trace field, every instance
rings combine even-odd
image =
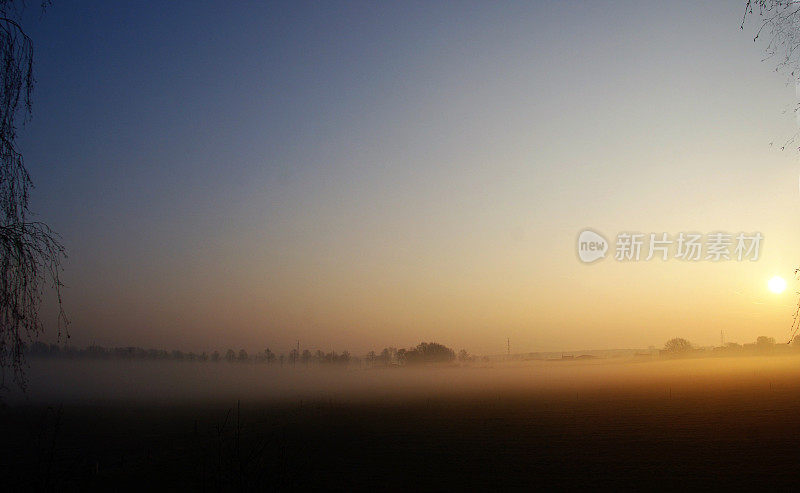
[[[660,489],[793,487],[800,483],[796,470],[800,452],[800,357],[750,357],[665,361],[541,362],[490,367],[327,371],[182,364],[160,367],[147,364],[48,362],[32,366],[29,397],[11,396],[2,411],[2,475],[14,488],[105,489],[112,487],[226,490],[323,488],[337,490],[369,490],[587,488]]]

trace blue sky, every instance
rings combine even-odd
[[[180,2],[134,4],[113,1],[57,3],[42,17],[29,10],[25,24],[35,41],[37,80],[33,120],[21,130],[21,141],[36,187],[31,209],[62,233],[69,252],[66,299],[77,343],[205,348],[281,346],[300,338],[311,346],[358,350],[436,339],[477,352],[501,350],[508,334],[521,350],[556,350],[582,344],[611,347],[657,344],[688,319],[705,320],[707,308],[689,307],[682,315],[653,314],[653,300],[617,286],[674,276],[672,301],[684,307],[680,286],[696,284],[716,311],[730,312],[730,301],[719,294],[729,275],[746,279],[748,296],[760,297],[760,276],[790,272],[797,190],[796,159],[767,145],[793,134],[793,120],[780,112],[793,104],[794,90],[762,55],[750,32],[738,30],[742,9],[728,2],[518,2],[266,3]],[[761,230],[773,242],[757,272],[733,265],[709,285],[707,267],[643,266],[622,273],[604,268],[581,272],[571,249],[575,234],[586,225],[608,231]],[[686,329],[690,339],[715,341],[722,323],[741,339],[780,329],[785,300],[775,301],[746,324],[724,317],[703,329]],[[575,301],[602,290],[599,318],[573,314]]]

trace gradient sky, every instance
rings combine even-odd
[[[763,334],[784,340],[789,336],[795,283],[782,296],[768,293],[765,281],[777,273],[789,279],[798,263],[798,154],[769,146],[793,135],[795,91],[752,40],[753,29],[739,30],[743,2],[391,2],[337,3],[175,2],[58,2],[41,18],[33,11],[26,25],[35,42],[37,84],[33,120],[21,130],[21,143],[36,186],[31,209],[61,233],[70,255],[64,276],[73,343],[212,350],[228,348],[288,350],[299,338],[303,347],[360,352],[433,340],[478,353],[502,352],[509,336],[514,351],[661,346],[668,337],[683,336],[700,345],[718,343],[721,329],[730,341],[748,342]],[[576,259],[575,236],[586,226],[613,237],[618,232],[759,231],[766,237],[758,263],[602,262],[585,266]]]

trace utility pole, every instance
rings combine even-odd
[[[507,353],[510,359],[510,338],[507,338]]]

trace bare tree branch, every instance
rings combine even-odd
[[[18,20],[25,7],[25,0],[0,0],[0,370],[4,387],[7,372],[11,373],[13,382],[25,389],[25,372],[24,349],[27,343],[37,338],[44,329],[39,313],[45,288],[54,288],[59,308],[57,333],[59,340],[67,336],[68,319],[63,311],[61,293],[62,284],[60,277],[65,251],[58,236],[45,223],[28,221],[30,188],[34,187],[21,153],[16,144],[18,118],[28,119],[32,110],[32,94],[35,81],[33,75],[33,46],[31,38],[24,32]],[[41,5],[44,10],[50,1],[45,1]]]

